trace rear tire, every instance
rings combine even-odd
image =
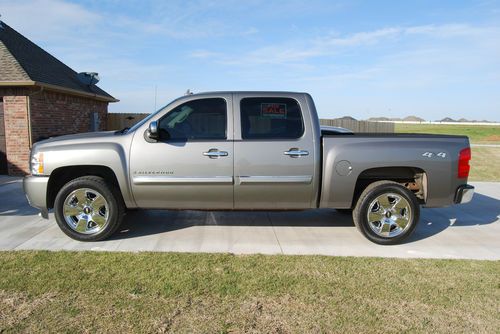
[[[353,219],[355,224],[358,229],[366,238],[375,243],[385,245],[395,244],[399,243],[411,235],[415,228],[419,220],[420,212],[420,207],[417,199],[413,193],[405,187],[393,181],[378,181],[369,185],[362,193],[359,198],[353,211]]]
[[[64,233],[75,240],[84,241],[96,241],[103,240],[111,236],[117,229],[120,225],[125,211],[125,207],[119,189],[111,185],[107,184],[103,178],[95,176],[83,176],[70,181],[63,186],[58,193],[55,199],[54,208],[55,217],[59,226]]]

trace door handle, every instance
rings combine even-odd
[[[297,158],[301,156],[308,156],[309,154],[309,152],[305,150],[300,150],[296,148],[291,148],[289,151],[285,151],[284,154],[292,158]]]
[[[203,153],[204,156],[207,156],[212,159],[216,159],[216,158],[228,156],[228,152],[224,151],[220,151],[217,149],[216,149],[213,148],[208,151]]]

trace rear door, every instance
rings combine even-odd
[[[308,110],[306,100],[299,94],[292,96],[285,94],[279,94],[264,97],[250,94],[235,94],[233,98],[235,127],[234,160],[235,165],[234,170],[235,177],[234,200],[236,209],[302,209],[311,208],[314,204],[315,192],[313,179],[314,175],[315,150],[310,115],[304,112]]]

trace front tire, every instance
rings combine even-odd
[[[379,181],[371,184],[362,192],[356,204],[353,214],[353,219],[356,226],[366,238],[375,243],[384,245],[395,244],[399,243],[411,235],[415,228],[419,220],[420,212],[420,207],[416,196],[409,190],[405,187],[393,181]]]
[[[59,226],[64,233],[75,240],[84,241],[96,241],[103,240],[111,236],[117,229],[120,225],[125,211],[125,207],[119,190],[114,187],[107,184],[103,178],[95,176],[83,176],[70,181],[62,187],[55,198],[54,209],[56,220]]]

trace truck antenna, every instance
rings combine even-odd
[[[154,102],[154,111],[158,110],[157,109],[157,85],[155,85],[155,89]]]

